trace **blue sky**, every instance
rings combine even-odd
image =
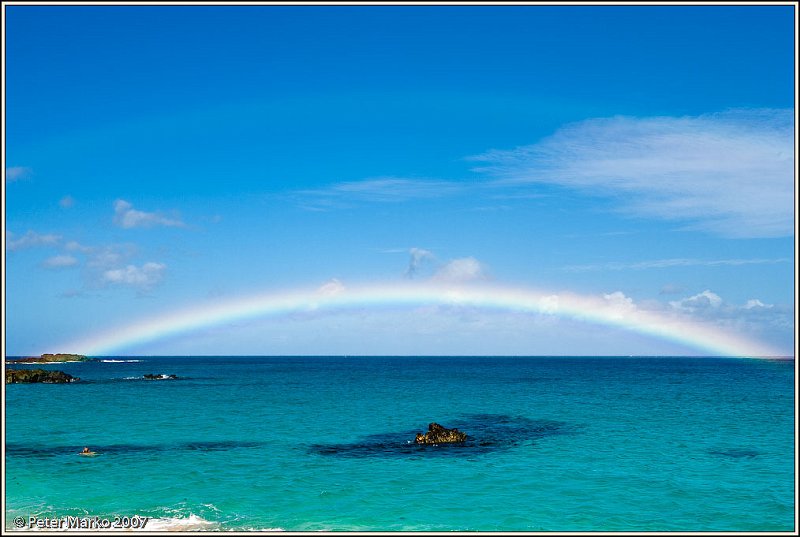
[[[6,350],[9,355],[67,351],[58,345],[180,309],[224,303],[253,293],[379,283],[389,286],[413,281],[498,285],[594,296],[621,296],[632,307],[719,327],[794,354],[794,17],[793,6],[119,6],[6,6],[6,150],[5,177]],[[119,350],[123,353],[202,354],[652,354],[697,352],[690,347],[569,319],[545,319],[496,311],[367,307],[356,310],[250,319],[213,326]]]

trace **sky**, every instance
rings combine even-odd
[[[214,6],[57,6],[5,4],[4,344],[7,356],[69,351],[97,355],[282,354],[697,355],[765,349],[767,354],[794,355],[795,308],[794,9],[791,5],[709,6],[662,5],[514,6]]]

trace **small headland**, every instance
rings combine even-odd
[[[68,363],[77,362],[96,361],[96,359],[86,357],[85,355],[74,354],[56,353],[58,354],[43,354],[38,357],[27,357],[7,360],[7,363],[12,364],[53,363]]]

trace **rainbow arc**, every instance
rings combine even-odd
[[[259,294],[187,308],[135,322],[65,344],[62,348],[90,356],[112,355],[133,347],[201,329],[259,317],[275,317],[306,311],[346,311],[352,309],[410,308],[431,305],[461,306],[489,310],[511,311],[553,316],[615,327],[696,348],[700,353],[710,355],[756,357],[775,356],[780,354],[770,347],[714,325],[678,314],[644,310],[633,305],[621,295],[588,296],[569,293],[543,292],[528,288],[481,285],[457,285],[398,283],[345,288],[337,283],[324,285],[321,289]]]

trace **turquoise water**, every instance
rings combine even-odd
[[[6,526],[10,530],[13,517],[79,515],[152,517],[145,529],[317,530],[610,531],[792,531],[794,527],[794,361],[710,358],[323,357],[150,357],[131,362],[101,362],[47,365],[83,379],[70,385],[6,385]],[[471,435],[463,446],[417,446],[409,442],[433,420]],[[178,380],[147,381],[141,378],[146,373],[177,374]],[[87,445],[100,455],[80,458],[76,453]]]

